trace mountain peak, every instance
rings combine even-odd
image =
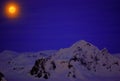
[[[78,41],[71,46],[74,47],[79,46],[83,46],[88,45],[90,46],[93,45],[88,42],[84,40],[79,40],[81,41]]]
[[[104,47],[101,51],[101,53],[108,53],[108,50],[105,48]]]
[[[71,46],[70,48],[72,49],[81,48],[87,50],[93,50],[94,49],[99,50],[97,47],[90,43],[84,40],[79,40],[81,41],[78,41]]]
[[[74,45],[75,45],[78,44],[76,45],[80,44],[84,44],[88,43],[88,42],[84,40],[80,40],[73,44]]]
[[[96,55],[97,54],[101,51],[95,46],[90,43],[83,40],[81,40],[75,43],[70,47],[68,48],[60,49],[56,54],[56,58],[63,59],[67,60],[68,59],[77,54],[82,54],[86,56],[88,56],[92,54]]]
[[[2,54],[17,54],[17,52],[8,50],[5,50],[0,53]]]

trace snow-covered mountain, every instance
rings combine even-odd
[[[83,41],[79,41],[74,44],[69,48],[62,49],[57,52],[55,57],[53,58],[57,60],[59,59],[64,60],[72,60],[76,59],[75,61],[75,63],[77,59],[78,63],[85,67],[89,70],[93,71],[96,75],[96,73],[105,76],[107,72],[107,75],[113,74],[120,73],[120,59],[113,56],[109,53],[107,49],[103,48],[105,49],[99,50],[98,48],[91,44],[87,42],[82,40]]]
[[[117,57],[110,54],[107,49],[103,48],[105,49],[100,50],[96,47],[90,43],[83,40],[77,42],[68,48],[64,48],[57,51],[51,50],[38,52],[36,53],[21,53],[21,54],[14,52],[9,51],[5,51],[0,54],[0,72],[3,72],[5,75],[7,80],[10,81],[25,81],[23,80],[30,81],[47,81],[45,80],[52,81],[57,81],[55,80],[62,81],[120,81],[120,58]]]

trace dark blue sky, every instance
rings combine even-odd
[[[74,43],[79,40],[85,40],[99,47],[100,49],[106,47],[109,51],[113,53],[117,53],[120,52],[120,1],[118,0],[13,0],[17,2],[18,2],[21,7],[21,15],[19,18],[15,19],[8,19],[2,14],[5,2],[9,1],[11,0],[1,0],[0,3],[0,51],[7,50],[11,50],[20,52],[31,51],[36,51],[52,49],[56,49],[68,47]]]

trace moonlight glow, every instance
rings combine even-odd
[[[16,12],[16,8],[14,6],[10,6],[12,7],[9,7],[9,13],[14,14]]]
[[[20,13],[20,9],[18,4],[14,2],[10,2],[5,5],[5,9],[4,13],[5,11],[5,16],[9,18],[17,18],[18,17]]]

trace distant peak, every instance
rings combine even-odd
[[[91,45],[90,43],[84,40],[79,40],[81,41],[78,41],[72,45],[72,47],[79,46],[88,45],[86,44]]]
[[[7,54],[5,53],[13,54],[11,53],[16,53],[18,52],[7,50],[5,50],[0,53]]]
[[[2,53],[12,52],[14,52],[9,50],[6,50],[2,51]]]
[[[84,40],[80,40],[75,43],[88,43],[88,42]]]
[[[101,50],[101,53],[109,53],[107,49],[105,48]]]

